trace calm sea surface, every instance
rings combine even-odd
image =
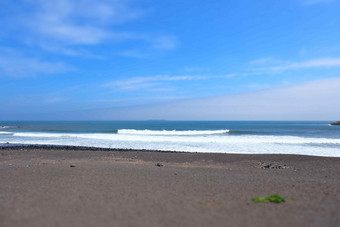
[[[294,122],[246,121],[150,121],[69,121],[62,122],[8,121],[0,122],[0,146],[7,146],[7,143],[14,144],[68,145],[113,148],[121,148],[144,149],[175,151],[200,152],[229,153],[263,154],[267,153],[276,154],[299,154],[340,157],[340,126],[330,126],[328,122],[304,122],[298,121]]]

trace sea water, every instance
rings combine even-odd
[[[0,146],[7,146],[12,144],[35,145],[60,145],[83,146],[106,148],[139,149],[166,151],[200,152],[252,154],[297,154],[321,156],[340,157],[340,126],[330,126],[328,122],[284,121],[280,122],[260,121],[207,121],[84,121],[46,122],[12,121],[0,122]]]

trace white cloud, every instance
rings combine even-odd
[[[122,23],[128,20],[139,18],[144,13],[140,10],[137,10],[127,5],[126,1],[103,1],[85,0],[81,1],[73,0],[56,0],[44,1],[40,0],[32,4],[36,10],[32,15],[27,15],[31,18],[25,22],[32,30],[37,32],[40,36],[65,43],[66,44],[97,44],[109,39],[116,39],[127,38],[130,36],[125,33],[120,33],[111,31],[110,26],[113,24]]]
[[[203,75],[192,75],[174,76],[162,75],[146,77],[136,77],[124,80],[119,80],[110,82],[103,85],[105,87],[111,87],[116,88],[120,90],[136,90],[148,88],[153,88],[158,87],[158,89],[164,89],[163,84],[164,86],[163,82],[189,81],[198,80],[218,79],[229,78],[233,77],[237,74],[229,74],[225,75],[213,75],[209,76]]]
[[[198,76],[177,76],[157,75],[159,76],[143,77],[136,77],[124,80],[119,80],[111,82],[104,84],[104,87],[112,87],[117,88],[121,90],[136,90],[148,88],[157,86],[162,85],[161,82],[168,81],[174,81],[193,80],[197,80],[206,79],[206,77]]]
[[[157,35],[137,34],[133,34],[135,35],[130,35],[130,39],[141,40],[149,44],[149,46],[141,47],[137,49],[134,49],[122,51],[118,54],[122,56],[128,57],[139,58],[147,58],[155,56],[161,51],[169,51],[174,49],[179,45],[179,41],[178,40],[175,36],[165,35]]]
[[[33,58],[29,58],[17,56],[0,56],[0,76],[19,77],[30,77],[39,75],[44,74],[53,74],[62,73],[68,71],[73,70],[73,68],[68,66],[61,62],[52,62],[42,61],[38,59]]]
[[[117,103],[124,104],[127,102],[134,101],[134,102],[147,101],[154,101],[152,102],[158,101],[156,102],[163,101],[167,101],[169,100],[174,101],[172,100],[187,99],[191,97],[187,96],[145,96],[143,97],[130,97],[124,98],[106,99],[102,99],[92,100],[92,102],[108,103],[113,104]]]
[[[143,7],[136,7],[135,0],[104,0],[100,1],[90,0],[48,0],[50,1],[40,0],[35,1],[27,0],[23,0],[16,3],[10,1],[6,4],[13,6],[17,5],[17,10],[14,10],[10,17],[2,18],[7,20],[12,26],[7,26],[8,31],[15,29],[26,32],[24,36],[19,38],[27,44],[32,44],[40,46],[43,50],[48,51],[56,52],[72,56],[80,56],[74,47],[80,46],[85,47],[106,43],[121,42],[138,42],[141,52],[164,51],[171,50],[177,47],[179,42],[175,36],[169,35],[159,35],[146,32],[142,33],[138,33],[131,31],[122,30],[122,24],[132,20],[137,20],[151,11]],[[122,53],[126,52],[125,56],[134,57],[137,55],[123,51]],[[45,48],[50,45],[58,48]],[[26,8],[31,9],[23,11]],[[96,54],[87,54],[90,56]]]
[[[68,56],[86,58],[90,58],[103,60],[105,57],[98,55],[90,53],[90,52],[83,48],[71,48],[55,45],[55,46],[50,44],[50,45],[42,43],[40,46],[43,50],[50,52],[60,53]]]
[[[148,88],[155,87],[162,85],[161,81],[162,82],[167,81],[173,81],[194,80],[199,80],[206,79],[206,77],[198,76],[174,76],[158,75],[160,76],[140,77],[136,77],[125,80],[119,80],[104,84],[104,87],[112,87],[117,88],[121,90],[136,90]]]
[[[101,119],[138,120],[157,119],[180,120],[327,120],[340,118],[340,108],[339,104],[340,94],[340,78],[333,78],[305,83],[298,85],[270,89],[257,92],[230,95],[201,99],[195,99],[154,105],[109,109],[100,112],[96,111],[84,113],[84,118]]]
[[[315,59],[307,61],[297,62],[289,62],[281,64],[277,64],[273,66],[268,66],[254,69],[257,71],[270,72],[277,72],[284,71],[301,69],[322,68],[336,67],[340,67],[340,58],[318,58],[320,59]]]
[[[112,36],[110,33],[104,29],[93,27],[95,26],[80,26],[82,27],[72,25],[62,24],[56,24],[58,23],[52,24],[48,23],[46,24],[41,24],[40,32],[54,39],[57,39],[61,41],[66,42],[70,44],[97,44]]]

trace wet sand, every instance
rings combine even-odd
[[[77,148],[66,148],[10,147],[0,149],[0,226],[340,226],[340,158],[332,158],[290,155],[248,155],[127,151],[94,150]],[[254,203],[251,199],[258,196],[266,196],[279,192],[287,201],[279,204],[269,203]]]

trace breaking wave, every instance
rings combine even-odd
[[[13,135],[15,133],[7,132],[1,132],[0,130],[0,135]]]
[[[121,129],[116,132],[108,133],[63,133],[41,132],[0,132],[0,143],[4,144],[8,142],[18,144],[62,145],[79,146],[85,146],[107,148],[136,149],[196,152],[231,153],[257,154],[261,153],[274,154],[298,154],[311,155],[340,157],[340,138],[319,138],[279,135],[259,135],[251,134],[235,135],[228,130],[188,130],[184,131],[168,130],[143,130]]]
[[[119,129],[118,132],[118,134],[134,135],[163,135],[172,136],[199,135],[208,135],[225,134],[229,132],[229,130],[188,130],[184,131],[172,130],[145,130],[125,129]]]

